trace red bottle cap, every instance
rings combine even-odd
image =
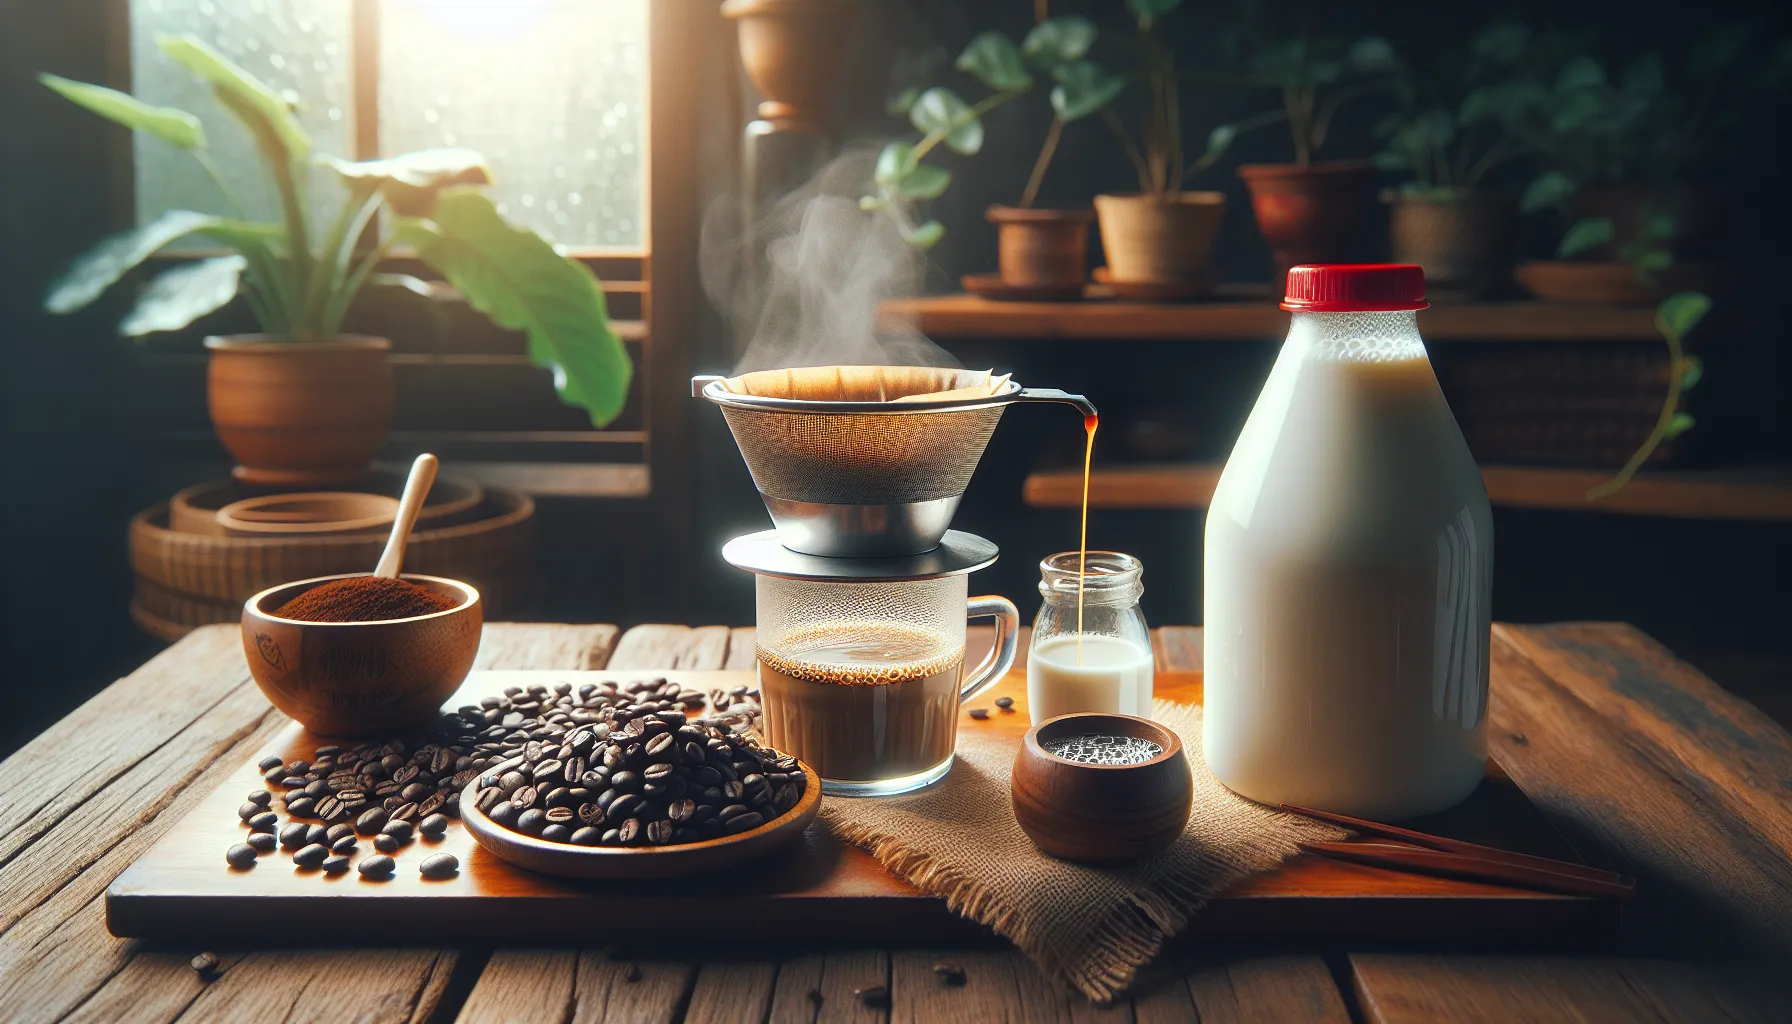
[[[1426,308],[1424,272],[1420,266],[1409,264],[1321,264],[1295,266],[1287,272],[1283,310],[1309,312],[1356,312],[1414,310]]]

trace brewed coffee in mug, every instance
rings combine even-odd
[[[1018,632],[1018,613],[1013,603],[999,596],[968,597],[968,577],[962,574],[931,579],[875,582],[802,580],[758,575],[756,642],[765,738],[772,747],[802,759],[822,777],[824,792],[849,796],[891,796],[923,787],[946,775],[953,761],[959,705],[987,689],[1013,666]],[[966,619],[993,616],[997,627],[997,643],[981,663],[966,670]]]

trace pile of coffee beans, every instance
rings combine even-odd
[[[622,824],[635,817],[628,842],[676,842],[747,830],[788,810],[802,794],[804,779],[794,760],[757,747],[746,737],[762,713],[755,692],[743,687],[707,694],[659,679],[622,685],[613,682],[513,687],[442,717],[433,730],[377,742],[316,747],[311,760],[268,757],[258,764],[269,787],[251,793],[238,812],[250,835],[226,853],[227,864],[244,871],[278,845],[302,868],[333,874],[346,871],[363,837],[375,848],[356,868],[367,879],[391,877],[395,855],[417,836],[439,838],[459,812],[460,791],[486,770],[521,757],[516,770],[499,773],[481,792],[481,801],[491,811],[506,802],[512,810],[500,824],[546,838],[599,846],[609,832],[622,845]],[[602,824],[620,795],[632,796],[616,826],[574,838],[586,814]],[[426,878],[450,877],[458,868],[451,855],[435,855],[419,865]],[[290,820],[284,827],[272,806],[275,789]],[[708,717],[686,720],[685,709],[719,708]],[[661,735],[667,736],[650,755],[645,748]],[[680,825],[695,830],[677,839]]]
[[[576,694],[558,693],[554,702],[594,712],[594,717],[563,732],[557,743],[526,741],[520,755],[483,776],[476,800],[480,810],[501,827],[546,840],[583,846],[645,846],[679,844],[747,832],[790,811],[802,797],[806,781],[796,759],[758,745],[748,734],[762,711],[746,687],[710,698],[721,711],[708,717],[686,718],[685,707],[702,707],[704,696],[663,680],[627,684],[584,684]]]

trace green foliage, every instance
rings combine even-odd
[[[1576,189],[1575,183],[1560,171],[1547,171],[1531,181],[1521,196],[1520,207],[1523,212],[1533,212],[1563,205]]]
[[[927,136],[938,135],[948,148],[961,154],[972,155],[980,151],[984,136],[984,130],[977,113],[952,90],[942,87],[935,87],[925,91],[909,111],[910,123]]]
[[[610,422],[623,410],[633,366],[609,320],[600,283],[582,263],[560,256],[539,234],[506,223],[488,198],[477,191],[459,189],[442,194],[432,219],[402,219],[397,236],[498,326],[525,332],[531,361],[551,371],[562,401],[587,411],[595,425]]]
[[[332,338],[365,288],[398,288],[414,295],[431,295],[434,289],[414,278],[376,273],[392,241],[362,251],[358,244],[383,208],[404,222],[406,238],[429,249],[424,258],[501,326],[528,332],[531,357],[553,371],[561,399],[583,408],[600,427],[618,415],[627,394],[630,366],[626,350],[608,322],[601,288],[585,266],[564,259],[539,235],[504,223],[488,200],[476,193],[448,189],[491,182],[480,154],[464,149],[437,149],[357,163],[328,156],[316,157],[345,180],[350,194],[320,241],[314,241],[300,187],[311,161],[311,143],[285,98],[193,36],[163,36],[156,43],[168,57],[210,85],[214,100],[236,118],[254,141],[281,200],[282,223],[262,223],[179,210],[166,213],[150,224],[108,238],[80,259],[51,286],[44,303],[51,313],[70,313],[86,306],[150,256],[183,237],[201,234],[236,250],[235,254],[175,265],[152,278],[119,328],[128,337],[182,328],[242,295],[268,335],[298,341]],[[43,75],[43,84],[93,113],[187,149],[240,214],[237,196],[212,159],[198,121],[190,112],[152,106],[114,90]],[[930,168],[907,184],[910,189],[944,189],[939,170]]]
[[[1668,297],[1657,308],[1657,324],[1661,332],[1683,340],[1699,323],[1710,310],[1712,303],[1707,295],[1697,292],[1680,292]]]
[[[1286,122],[1292,135],[1295,163],[1310,164],[1325,143],[1334,116],[1345,102],[1372,94],[1396,90],[1403,84],[1406,70],[1388,41],[1376,35],[1353,39],[1305,36],[1273,39],[1257,46],[1245,60],[1245,83],[1277,92],[1281,100],[1280,108],[1238,121],[1233,127],[1238,132]]]
[[[1182,0],[1127,0],[1128,7],[1135,18],[1148,27],[1151,20],[1171,12],[1181,6]]]
[[[1655,324],[1667,347],[1670,363],[1669,387],[1655,425],[1650,434],[1612,478],[1587,492],[1587,501],[1596,501],[1618,491],[1628,483],[1661,443],[1684,434],[1695,426],[1695,417],[1679,408],[1683,393],[1698,383],[1703,377],[1703,361],[1686,352],[1686,339],[1711,308],[1711,299],[1701,292],[1677,292],[1663,300],[1657,307]]]
[[[1020,49],[1027,61],[1042,72],[1049,72],[1063,64],[1083,59],[1097,38],[1097,28],[1086,19],[1072,16],[1052,18],[1036,25],[1023,40]]]
[[[184,149],[204,148],[205,140],[202,125],[195,115],[173,108],[152,106],[122,92],[101,86],[77,82],[44,72],[38,76],[40,82],[66,98],[90,111],[132,130],[140,130]]]
[[[956,61],[957,69],[971,74],[994,92],[1020,91],[1029,88],[1033,83],[1032,75],[1027,71],[1021,50],[1004,34],[994,31],[986,31],[975,37]]]
[[[1052,73],[1057,82],[1050,95],[1053,109],[1059,119],[1066,123],[1074,122],[1095,113],[1108,105],[1124,88],[1124,81],[1108,72],[1092,61],[1080,60],[1058,66]]]
[[[1565,259],[1599,246],[1608,244],[1614,239],[1614,225],[1609,217],[1582,218],[1571,226],[1558,245],[1557,257]]]
[[[1513,73],[1512,62],[1522,57],[1526,31],[1515,26],[1497,25],[1480,32],[1470,41],[1466,60],[1452,54],[1436,60],[1445,70],[1423,73],[1401,61],[1369,39],[1356,44],[1354,66],[1365,73],[1379,71],[1391,75],[1401,109],[1380,121],[1374,132],[1386,145],[1375,159],[1380,167],[1409,172],[1412,179],[1401,187],[1404,192],[1443,198],[1466,195],[1493,169],[1530,151],[1514,136],[1514,125],[1550,100],[1546,89]]]

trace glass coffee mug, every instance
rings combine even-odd
[[[968,576],[962,574],[929,579],[869,582],[804,580],[758,575],[756,642],[765,738],[770,745],[809,764],[822,777],[824,793],[848,796],[888,796],[922,788],[945,776],[953,762],[959,704],[985,691],[1011,669],[1016,653],[1019,614],[1013,603],[1000,596],[968,597]],[[967,618],[994,617],[998,634],[991,653],[968,671],[964,665]]]

